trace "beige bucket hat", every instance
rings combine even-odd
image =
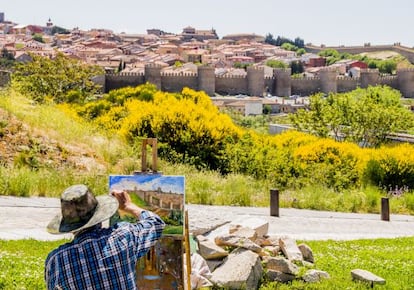
[[[119,205],[117,200],[115,197],[108,195],[97,196],[95,197],[86,185],[81,184],[77,185],[74,185],[66,189],[61,196],[61,213],[60,213],[54,217],[47,227],[47,231],[52,234],[56,234],[71,233],[79,231],[83,229],[91,227],[108,219],[117,211]]]

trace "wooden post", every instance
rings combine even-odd
[[[146,172],[147,170],[147,145],[151,145],[152,149],[152,172],[156,173],[157,171],[158,164],[157,155],[157,139],[155,138],[145,138],[147,139],[143,139],[142,143],[141,162],[141,172]]]
[[[186,275],[186,282],[187,280],[186,286],[186,290],[190,290],[192,289],[191,284],[191,249],[190,245],[189,228],[188,214],[188,210],[185,210],[184,215],[184,243],[186,266],[186,273],[183,274]]]
[[[381,198],[381,220],[386,221],[390,221],[390,217],[389,202],[389,198],[387,197],[383,197],[385,198]]]
[[[279,217],[279,190],[275,189],[271,189],[273,190],[270,190],[270,215],[273,216]]]

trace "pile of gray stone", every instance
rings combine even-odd
[[[198,246],[197,253],[192,255],[192,272],[191,276],[192,284],[195,288],[207,286],[215,286],[227,289],[257,289],[263,277],[267,282],[276,281],[284,283],[297,279],[310,283],[331,278],[327,272],[315,269],[313,253],[310,247],[304,243],[297,245],[296,241],[288,237],[282,237],[268,236],[268,223],[260,219],[252,218],[237,224],[230,224],[228,232],[214,237],[209,237],[205,235],[197,235],[196,238]]]

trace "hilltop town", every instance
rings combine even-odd
[[[44,26],[36,25],[21,25],[5,19],[5,13],[0,13],[0,48],[3,54],[11,54],[16,61],[30,61],[30,53],[52,58],[59,53],[86,63],[102,67],[106,72],[105,76],[97,81],[106,91],[129,85],[133,86],[148,82],[156,84],[158,88],[167,91],[179,91],[185,86],[198,90],[203,90],[211,96],[247,96],[258,97],[275,96],[294,97],[293,103],[285,107],[278,104],[274,110],[277,100],[260,101],[253,111],[245,107],[244,100],[240,105],[239,111],[255,114],[262,111],[262,105],[268,104],[272,106],[272,112],[293,111],[304,104],[295,97],[303,97],[317,92],[330,93],[343,92],[370,85],[388,85],[401,91],[404,97],[414,97],[414,86],[410,80],[414,77],[414,71],[411,67],[414,60],[414,51],[397,43],[386,46],[372,46],[368,43],[356,48],[337,47],[338,51],[351,53],[372,52],[382,52],[384,58],[401,55],[407,58],[408,66],[398,67],[388,75],[381,74],[376,70],[370,70],[366,62],[354,59],[341,59],[330,65],[327,57],[318,54],[325,46],[315,46],[298,38],[285,45],[276,45],[265,36],[254,34],[240,34],[226,35],[220,38],[214,29],[201,30],[191,27],[184,27],[181,33],[175,34],[156,29],[148,29],[146,34],[115,33],[107,29],[93,29],[85,31],[78,28],[68,29],[57,26],[49,19]],[[220,104],[229,104],[225,99]]]
[[[281,61],[287,64],[298,61],[305,66],[304,76],[314,76],[323,67],[327,66],[326,59],[315,53],[304,53],[298,54],[294,51],[266,43],[264,36],[253,34],[241,34],[225,35],[220,39],[214,29],[206,30],[198,30],[192,27],[184,27],[181,33],[175,34],[156,29],[148,29],[146,34],[136,34],[116,33],[107,29],[93,29],[84,31],[77,28],[67,29],[57,26],[49,19],[44,26],[36,25],[23,25],[5,20],[5,13],[0,13],[0,49],[4,49],[13,54],[16,61],[26,61],[29,53],[53,57],[59,52],[90,64],[94,64],[105,68],[106,72],[112,72],[137,73],[144,72],[145,65],[150,63],[160,65],[164,72],[197,72],[196,64],[208,65],[215,68],[215,74],[221,76],[227,75],[238,76],[246,76],[245,67],[249,65],[263,65],[273,60]],[[341,75],[357,75],[360,68],[367,68],[367,64],[357,60],[343,60],[335,65]],[[271,76],[273,71],[267,69],[264,74]]]

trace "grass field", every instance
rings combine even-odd
[[[260,290],[282,289],[371,289],[369,285],[359,282],[352,281],[350,271],[357,268],[370,271],[386,280],[386,284],[373,287],[377,289],[392,289],[405,290],[414,289],[414,241],[414,237],[407,238],[385,239],[346,241],[309,241],[305,242],[313,249],[315,260],[315,268],[328,272],[331,278],[318,283],[306,284],[298,280],[288,284],[275,283],[265,283],[261,286]],[[45,242],[30,240],[8,241],[0,240],[0,289],[8,290],[23,289],[46,289],[43,279],[44,261],[50,251],[66,241]]]

